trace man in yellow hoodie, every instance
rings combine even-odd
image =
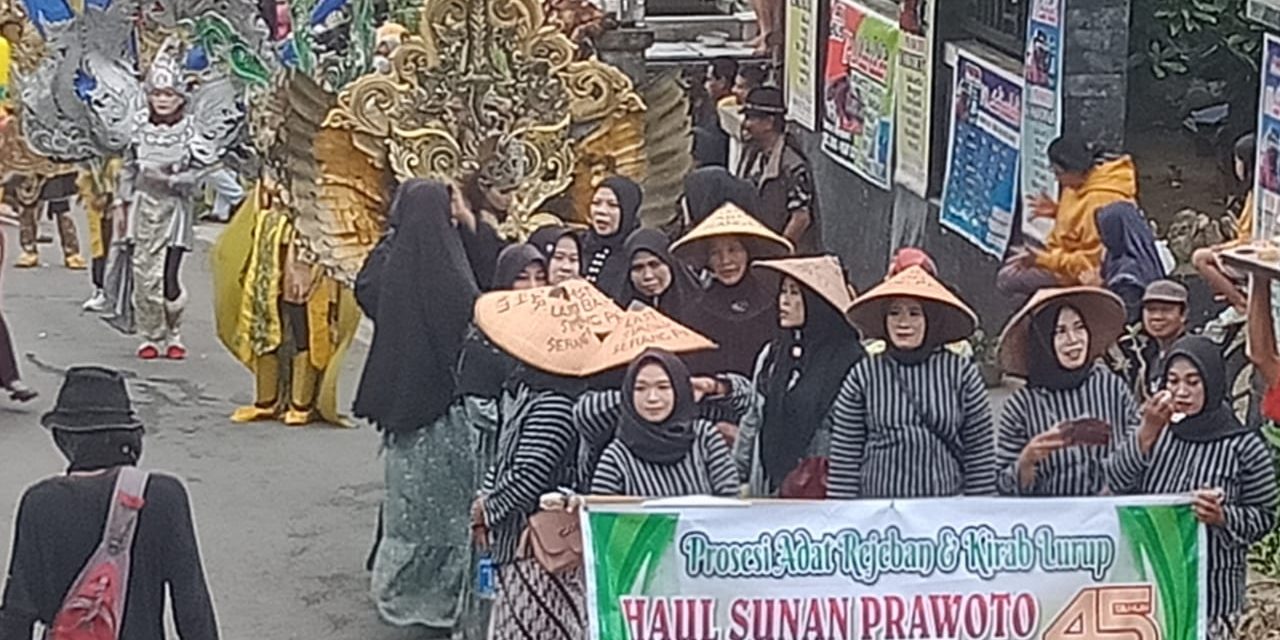
[[[1016,250],[997,275],[997,289],[1008,295],[1030,295],[1040,288],[1097,283],[1097,274],[1102,262],[1103,248],[1095,216],[1102,207],[1120,201],[1136,202],[1137,192],[1136,167],[1128,155],[1108,157],[1095,152],[1081,139],[1064,135],[1050,144],[1047,153],[1060,186],[1059,200],[1055,202],[1042,193],[1033,204],[1035,216],[1053,219],[1054,224],[1042,250],[1026,247]]]

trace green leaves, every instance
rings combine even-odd
[[[1199,590],[1198,524],[1189,505],[1174,506],[1143,506],[1117,507],[1117,513],[1122,532],[1129,543],[1134,562],[1142,578],[1147,579],[1148,570],[1153,574],[1160,597],[1160,610],[1168,640],[1196,640],[1196,619]]]
[[[597,570],[597,602],[587,604],[599,608],[602,637],[624,639],[627,633],[620,606],[620,598],[627,595],[642,595],[648,592],[657,573],[662,558],[673,542],[679,516],[672,514],[635,513],[589,513],[588,517]]]
[[[1225,61],[1246,73],[1257,74],[1262,28],[1245,17],[1246,0],[1134,0],[1132,11],[1134,26],[1130,51],[1141,53],[1155,78],[1164,79],[1172,75],[1208,73],[1210,67],[1218,67]]]

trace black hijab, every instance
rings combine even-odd
[[[454,397],[475,396],[485,398],[496,398],[500,396],[502,385],[514,369],[517,361],[490,342],[481,330],[473,325],[468,328],[457,366]],[[500,253],[495,270],[495,290],[511,289],[520,273],[531,264],[541,264],[545,267],[546,260],[536,248],[528,244],[508,246]]]
[[[691,306],[697,303],[699,289],[693,277],[684,266],[673,257],[669,249],[671,242],[666,235],[655,229],[641,228],[632,233],[626,242],[624,254],[627,261],[628,271],[637,253],[644,251],[653,255],[670,269],[672,278],[669,287],[657,297],[651,297],[637,290],[628,273],[627,288],[628,305],[633,301],[639,301],[658,310],[675,320],[683,322]]]
[[[643,197],[642,190],[638,184],[626,177],[614,176],[603,181],[600,187],[610,189],[617,198],[620,210],[620,221],[617,231],[607,236],[599,236],[593,227],[589,228],[581,242],[583,275],[599,289],[619,303],[624,299],[630,266],[623,253],[625,241],[639,225],[639,211]]]
[[[732,372],[748,376],[752,374],[756,357],[763,346],[775,336],[777,329],[777,278],[771,275],[762,275],[759,270],[748,268],[742,279],[734,285],[727,286],[714,278],[690,315],[692,327],[719,345],[717,349],[691,355],[691,363],[697,374],[713,374]],[[748,251],[748,265],[757,256],[751,255],[752,243],[744,243]]]
[[[818,428],[828,413],[849,369],[866,356],[857,332],[835,307],[801,283],[801,290],[805,308],[805,324],[797,329],[781,329],[771,344],[764,389],[765,401],[759,448],[766,476],[772,491],[776,491],[788,473],[794,469],[807,451]]]
[[[619,421],[617,438],[636,456],[650,463],[665,465],[677,464],[687,456],[697,435],[694,425],[698,413],[689,371],[683,362],[670,352],[651,348],[642,353],[631,365],[627,371],[622,389],[623,397],[623,410]],[[662,423],[653,423],[641,417],[636,409],[634,401],[634,389],[639,370],[649,363],[656,363],[664,369],[671,380],[675,397],[675,401],[671,414]]]
[[[753,215],[759,210],[759,197],[754,187],[748,182],[733,176],[725,167],[711,166],[696,169],[685,178],[685,204],[688,216],[686,231],[700,223],[726,203],[732,203]]]
[[[1219,346],[1211,340],[1202,336],[1187,336],[1176,341],[1165,357],[1164,368],[1166,379],[1170,364],[1177,358],[1185,358],[1199,371],[1205,394],[1203,409],[1197,414],[1189,416],[1169,427],[1174,436],[1185,441],[1197,443],[1206,443],[1249,432],[1249,428],[1240,421],[1230,407],[1227,395],[1228,383],[1225,364]]]
[[[354,413],[375,423],[382,430],[405,432],[429,425],[445,412],[452,399],[455,386],[453,374],[478,291],[459,232],[452,221],[450,189],[440,182],[410,179],[399,188],[390,218],[398,220],[396,239],[388,254],[377,301],[374,335],[355,400]]]
[[[1151,227],[1139,208],[1132,202],[1120,201],[1101,208],[1096,215],[1096,222],[1104,251],[1101,275],[1107,288],[1113,291],[1119,291],[1127,288],[1139,291],[1144,290],[1150,283],[1165,277],[1164,269],[1155,244],[1156,240]]]
[[[535,230],[529,237],[528,244],[539,250],[547,261],[549,262],[554,254],[556,246],[562,238],[567,236],[573,238],[580,248],[581,242],[575,230],[569,227],[558,225],[548,225]]]
[[[886,323],[885,354],[900,365],[909,366],[915,366],[921,364],[943,348],[943,344],[931,337],[930,330],[930,320],[939,316],[936,310],[939,303],[916,299],[920,302],[926,322],[924,338],[920,346],[914,349],[906,350],[901,349],[895,345],[887,330],[888,310],[893,300],[887,300],[883,303],[884,315],[882,322]]]
[[[1069,307],[1080,315],[1089,333],[1090,344],[1086,346],[1087,351],[1092,349],[1093,331],[1089,326],[1088,319],[1075,308],[1067,304],[1055,303],[1047,306],[1033,313],[1031,320],[1027,359],[1028,369],[1028,384],[1033,387],[1059,391],[1078,389],[1087,379],[1093,368],[1093,362],[1089,359],[1079,368],[1073,370],[1063,369],[1053,345],[1058,321],[1062,310]]]
[[[494,290],[507,290],[513,287],[516,280],[525,269],[533,264],[539,264],[545,269],[547,265],[547,258],[535,247],[528,244],[516,244],[504,248],[498,257],[494,274]]]

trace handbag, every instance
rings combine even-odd
[[[579,568],[583,562],[583,543],[578,514],[565,510],[542,510],[530,516],[518,544],[519,557],[526,558],[533,557],[548,573],[562,573]]]
[[[829,461],[827,457],[814,456],[805,458],[784,478],[779,488],[779,497],[787,499],[826,499],[828,488]]]

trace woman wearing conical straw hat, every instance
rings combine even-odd
[[[735,204],[727,203],[672,245],[671,250],[676,257],[695,269],[706,268],[712,275],[712,281],[689,318],[691,326],[721,346],[716,350],[690,358],[691,369],[698,374],[717,374],[727,372],[750,375],[759,349],[773,337],[776,330],[776,284],[769,283],[772,278],[750,271],[749,266],[753,260],[788,255],[794,249],[789,241],[771,230]]]
[[[998,490],[1003,495],[1044,496],[1092,496],[1104,491],[1104,464],[1118,443],[1130,434],[1137,423],[1137,406],[1125,382],[1097,361],[1125,330],[1125,307],[1119,296],[1095,286],[1041,289],[1010,321],[1000,339],[999,355],[1004,372],[1025,377],[1028,384],[1016,391],[1003,407],[997,437]]]
[[[857,331],[845,317],[856,295],[846,282],[841,262],[834,256],[757,261],[752,267],[782,274],[778,295],[777,327],[774,339],[760,350],[751,380],[736,374],[725,375],[735,398],[742,397],[749,408],[739,424],[741,430],[734,450],[740,472],[748,481],[751,496],[826,498],[826,467],[830,446],[829,410],[850,368],[866,356]]]
[[[866,337],[888,341],[886,354],[861,361],[850,370],[831,409],[830,498],[901,498],[991,494],[994,489],[994,434],[989,404],[981,375],[973,362],[948,351],[942,345],[970,336],[976,327],[977,317],[969,307],[920,267],[910,267],[857,298],[848,315]]]

